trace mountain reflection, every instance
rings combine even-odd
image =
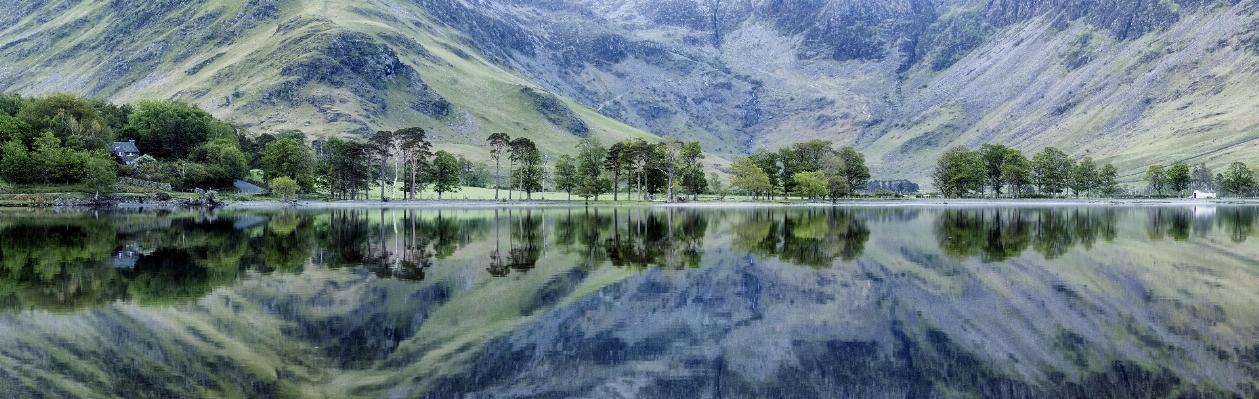
[[[0,362],[24,365],[0,374],[0,391],[15,397],[72,397],[78,387],[119,397],[281,396],[376,397],[691,397],[1256,397],[1259,382],[1259,249],[1249,243],[1259,216],[1258,207],[1048,207],[968,208],[929,207],[505,207],[453,209],[332,209],[110,214],[22,212],[0,216]]]

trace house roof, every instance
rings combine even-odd
[[[112,148],[113,146],[113,152],[118,153],[140,153],[134,142],[128,141],[126,142],[114,142]]]

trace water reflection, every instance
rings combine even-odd
[[[870,236],[870,231],[866,224],[867,212],[836,208],[810,208],[789,210],[771,209],[755,210],[748,213],[742,221],[734,223],[736,237],[732,245],[736,251],[767,257],[775,257],[791,263],[813,267],[830,267],[836,258],[849,263],[861,255]]]
[[[941,210],[934,226],[935,237],[941,249],[945,254],[958,258],[978,257],[985,263],[1001,262],[1021,256],[1029,247],[1049,261],[1061,257],[1078,244],[1086,250],[1091,249],[1099,238],[1107,242],[1113,241],[1117,234],[1118,209],[1104,208],[1047,209],[1007,208],[1003,209],[951,209]]]
[[[24,364],[0,375],[0,391],[23,396],[75,396],[76,388],[118,396],[207,396],[450,397],[571,396],[624,397],[1255,397],[1259,392],[1259,249],[1248,243],[1259,215],[1256,207],[1092,207],[1044,208],[876,208],[778,207],[702,209],[669,207],[279,210],[160,214],[4,214],[0,223],[0,320],[0,364]]]

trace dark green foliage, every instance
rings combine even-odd
[[[1192,178],[1190,168],[1186,164],[1177,162],[1167,172],[1168,186],[1175,194],[1179,195],[1189,188]]]
[[[366,197],[365,192],[369,186],[371,176],[369,172],[369,156],[366,146],[359,142],[342,140],[338,138],[331,138],[322,144],[319,163],[317,167],[318,183],[328,191],[334,199],[354,199],[359,198],[358,194],[363,191],[362,198]]]
[[[264,172],[268,180],[283,176],[286,176],[295,180],[303,190],[313,191],[314,185],[313,171],[314,161],[311,151],[301,143],[294,139],[281,139],[268,144],[265,149],[262,161]],[[366,148],[361,148],[366,156]]]
[[[857,152],[850,146],[845,146],[839,152],[839,156],[843,160],[844,168],[844,174],[847,180],[847,185],[850,190],[857,190],[866,186],[871,177],[869,170],[865,163],[865,159],[864,154]]]
[[[1255,182],[1254,171],[1249,168],[1245,163],[1239,162],[1233,162],[1223,174],[1223,179],[1222,189],[1228,194],[1239,197],[1244,196],[1251,192],[1255,187]]]
[[[1032,180],[1031,169],[1031,163],[1019,150],[1011,150],[1006,153],[1006,157],[1003,161],[1000,167],[1000,183],[1008,186],[1011,193],[1017,198],[1023,195],[1025,187],[1027,187]]]
[[[466,187],[480,187],[489,188],[493,177],[488,165],[483,162],[474,162],[469,160],[462,155],[458,155],[458,159],[460,180],[462,185]]]
[[[1151,165],[1148,169],[1145,175],[1145,179],[1149,185],[1149,189],[1155,192],[1160,196],[1162,196],[1167,186],[1168,179],[1166,170],[1163,165]]]
[[[1070,180],[1068,185],[1077,198],[1083,193],[1093,193],[1099,186],[1099,173],[1096,164],[1091,157],[1086,157],[1076,164],[1072,171]]]
[[[563,154],[556,161],[554,167],[554,182],[556,190],[567,193],[571,200],[571,195],[578,186],[579,179],[577,169],[575,165],[576,160],[567,154]]]
[[[1104,196],[1111,197],[1119,193],[1122,189],[1116,181],[1118,173],[1117,168],[1108,162],[1101,169],[1098,176],[1097,189]]]
[[[940,157],[932,174],[933,181],[936,188],[944,197],[955,197],[968,196],[972,192],[981,190],[986,176],[983,162],[978,152],[969,150],[963,147],[954,147],[949,149]]]
[[[577,148],[579,152],[575,160],[576,162],[575,187],[573,192],[587,201],[592,197],[596,198],[610,189],[610,182],[603,174],[607,156],[607,151],[598,140],[591,138],[585,138],[579,141]]]
[[[135,105],[135,109],[128,119],[128,130],[134,133],[137,146],[145,153],[161,159],[186,158],[198,146],[212,139],[236,137],[232,127],[220,121],[197,107],[184,103],[168,101],[140,101]]]
[[[0,115],[7,116],[14,116],[24,107],[27,102],[27,100],[17,93],[0,93]]]
[[[15,116],[27,123],[34,132],[51,132],[65,145],[74,149],[105,149],[107,145],[113,141],[113,132],[90,101],[71,94],[62,93],[30,99]]]
[[[985,170],[985,184],[993,193],[994,197],[1000,197],[1002,187],[1005,182],[1003,178],[1002,166],[1006,164],[1007,159],[1016,151],[1000,144],[986,144],[982,145],[979,151],[979,155],[984,164]]]
[[[25,145],[32,145],[36,135],[36,131],[28,124],[20,119],[4,114],[0,114],[0,142],[7,142],[13,139],[19,140]]]
[[[512,180],[516,188],[524,192],[530,200],[532,192],[539,192],[543,189],[542,184],[545,174],[541,153],[531,139],[521,137],[512,140],[509,146],[511,155],[511,160],[520,166],[512,171]]]
[[[1073,167],[1073,163],[1066,154],[1054,147],[1046,147],[1031,159],[1031,175],[1039,193],[1054,196],[1066,189]]]
[[[455,156],[443,150],[439,150],[435,154],[427,179],[432,185],[434,190],[438,195],[438,199],[441,199],[442,194],[446,192],[457,192],[460,188],[459,164]]]

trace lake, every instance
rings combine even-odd
[[[98,213],[43,210],[0,210],[0,397],[641,397],[645,398],[816,397],[1259,397],[1259,206],[1166,206],[856,207],[492,207],[441,209],[222,210],[215,212]]]

